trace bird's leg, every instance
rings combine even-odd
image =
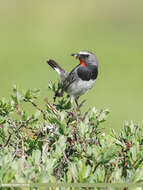
[[[78,109],[79,105],[78,102],[79,97],[78,95],[75,99],[75,103],[76,103]]]
[[[73,101],[74,103],[74,98],[76,102],[76,100],[74,96],[70,96],[71,108],[71,112],[77,121],[79,122],[79,120],[76,108],[75,107]],[[76,103],[77,105],[77,102]]]
[[[78,109],[80,109],[86,101],[87,100],[84,100],[79,104]]]
[[[74,100],[74,96],[70,96],[71,108],[73,111],[74,109],[75,108],[73,102]]]
[[[79,97],[78,95],[75,99],[76,104],[77,106],[77,110],[80,110],[81,106],[82,107],[86,100],[83,100],[79,105],[78,101]]]

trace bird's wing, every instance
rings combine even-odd
[[[76,77],[74,73],[73,72],[69,74],[63,82],[63,89],[62,90],[66,91],[66,90],[69,86],[69,85],[75,81],[76,79]]]
[[[65,79],[63,82],[63,89],[61,90],[65,91],[66,91],[66,90],[70,85],[72,83],[77,79],[77,76],[76,71],[79,66],[78,64],[69,74]]]

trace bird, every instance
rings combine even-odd
[[[72,106],[73,104],[74,99],[78,107],[78,101],[79,97],[89,91],[94,85],[96,81],[98,74],[98,63],[97,58],[95,54],[89,51],[81,51],[78,53],[72,53],[71,56],[72,56],[79,60],[80,63],[74,68],[72,69],[70,73],[66,72],[57,62],[52,59],[49,59],[47,62],[58,74],[60,77],[62,85],[61,95],[59,96],[62,96],[63,92],[67,92],[67,93],[70,97],[70,101]]]

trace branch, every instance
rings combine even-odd
[[[46,114],[37,104],[32,101],[29,101],[34,107],[42,113],[44,121],[45,120],[48,120],[46,118]]]
[[[20,129],[25,126],[29,124],[28,123],[33,119],[31,116],[30,118],[21,124],[18,129],[15,129],[17,130],[13,133],[10,133],[10,134],[7,141],[4,146],[7,146],[13,134],[17,133],[19,130]]]
[[[63,153],[64,157],[68,165],[71,166],[71,163],[68,159],[64,151]],[[72,177],[75,183],[77,183],[77,181],[70,167],[69,166],[71,173]]]

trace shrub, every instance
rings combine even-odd
[[[49,102],[47,98],[44,100],[45,104],[44,108],[40,108],[36,103],[38,98],[39,90],[28,90],[22,93],[14,86],[10,100],[2,99],[0,101],[0,183],[49,183],[62,182],[71,183],[75,182],[80,183],[95,183],[106,182],[110,183],[119,182],[143,182],[143,129],[132,122],[130,123],[126,123],[121,130],[120,134],[116,134],[113,128],[109,134],[105,134],[102,124],[105,120],[109,112],[108,110],[104,110],[90,109],[86,112],[81,112],[80,110],[70,109],[70,103],[68,99],[64,97],[59,98],[53,103]],[[50,83],[49,87],[54,93],[61,88],[61,84],[56,85]],[[34,108],[32,115],[26,111],[24,105],[28,103]]]

